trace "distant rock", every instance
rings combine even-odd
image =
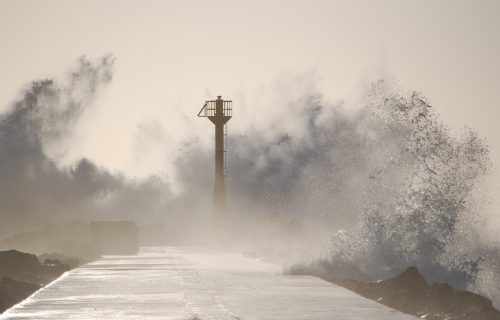
[[[94,246],[89,222],[80,221],[69,222],[45,226],[39,229],[29,231],[12,235],[6,238],[0,240],[0,250],[4,250],[15,249],[24,252],[39,254],[50,252],[57,252],[69,257],[76,257],[80,263],[90,262],[100,257],[100,250]]]
[[[38,259],[43,262],[44,265],[51,265],[64,264],[74,268],[80,265],[81,264],[79,259],[75,257],[69,257],[63,254],[52,252],[54,253],[45,253],[38,256]]]
[[[54,265],[58,265],[62,263],[57,259],[51,260],[53,259],[45,259],[43,263],[45,265],[53,266]]]

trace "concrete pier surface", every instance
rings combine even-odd
[[[133,319],[220,320],[230,319],[281,320],[305,319],[316,320],[395,320],[416,319],[364,298],[348,290],[314,277],[283,275],[281,266],[245,257],[239,254],[202,248],[160,247],[142,248],[137,256],[106,256],[99,260],[72,270],[1,315],[0,319]]]

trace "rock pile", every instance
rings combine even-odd
[[[292,274],[305,274],[318,276],[328,281],[345,287],[363,296],[388,306],[399,311],[417,316],[422,319],[435,320],[500,320],[500,312],[493,307],[492,301],[482,296],[468,291],[456,290],[445,283],[434,283],[430,285],[415,267],[410,267],[396,277],[376,282],[366,282],[349,279],[342,279],[327,277],[323,274],[312,274],[307,272],[307,268],[299,268],[288,270]]]
[[[41,288],[41,286],[33,284],[26,282],[16,280],[7,276],[3,276],[0,282],[0,312],[2,312],[11,306],[27,298],[34,292]]]
[[[7,251],[0,251],[0,313],[15,304],[23,300],[39,289],[44,285],[59,277],[63,273],[72,267],[61,263],[42,264],[35,255],[14,250]]]

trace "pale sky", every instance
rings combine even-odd
[[[111,53],[116,59],[114,80],[93,109],[79,123],[65,161],[85,156],[111,169],[141,175],[169,169],[161,165],[169,153],[175,153],[178,141],[198,135],[212,137],[211,125],[194,117],[205,100],[212,99],[219,94],[234,100],[235,115],[242,106],[247,110],[262,110],[256,97],[262,90],[281,77],[311,74],[327,100],[352,99],[367,81],[377,80],[381,74],[390,74],[402,87],[420,91],[436,106],[448,125],[455,129],[465,124],[477,130],[489,140],[495,165],[500,163],[499,101],[500,97],[500,1],[435,1],[371,1],[233,1],[118,1],[102,0],[48,1],[0,0],[0,107],[2,111],[14,99],[22,86],[34,79],[61,75],[75,65],[76,59],[84,54],[93,59]],[[171,140],[171,145],[142,143],[139,128],[146,126],[160,142]],[[239,121],[236,116],[232,124],[237,131]]]

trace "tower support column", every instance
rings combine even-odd
[[[220,122],[215,124],[215,166],[214,189],[213,193],[214,200],[215,218],[218,224],[223,225],[227,217],[225,200],[225,184],[224,161],[225,154],[224,143],[224,124]]]
[[[205,104],[198,114],[199,117],[207,117],[215,126],[215,163],[214,186],[213,193],[214,215],[214,230],[219,233],[225,232],[224,231],[227,220],[225,186],[225,145],[226,147],[225,140],[226,136],[225,129],[226,123],[232,118],[232,101],[224,100],[219,95],[216,100],[206,101]]]

